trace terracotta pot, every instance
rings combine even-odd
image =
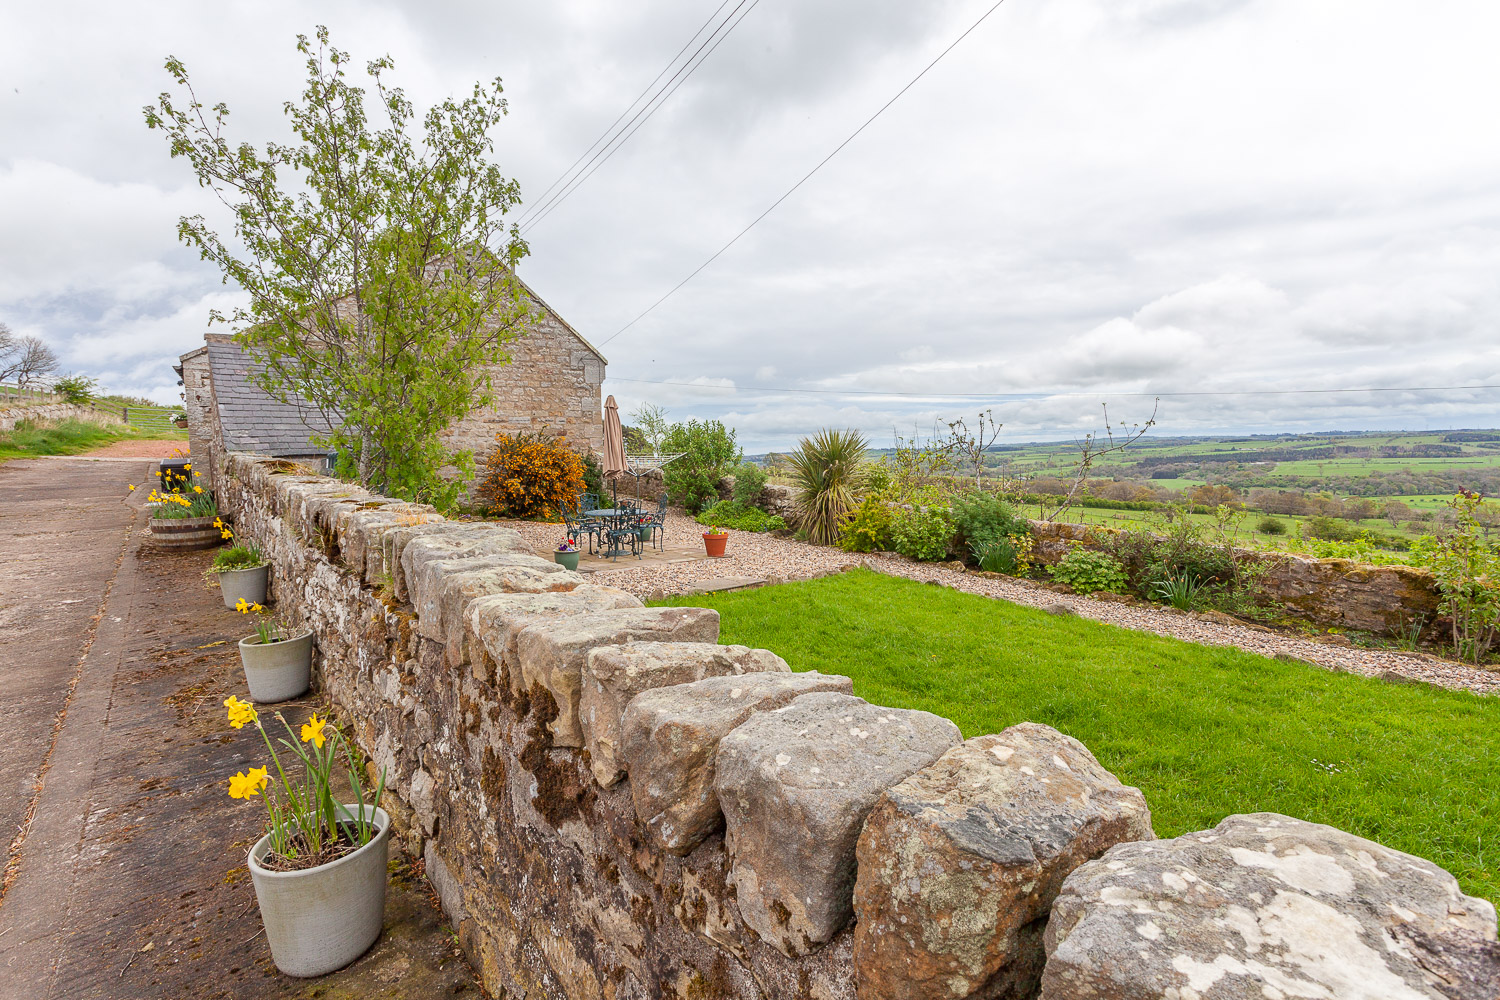
[[[717,534],[703,533],[703,538],[707,554],[711,557],[724,557],[728,538],[728,534]]]

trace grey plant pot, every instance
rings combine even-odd
[[[248,687],[252,700],[259,703],[267,703],[285,701],[305,693],[310,685],[312,634],[310,630],[305,630],[281,642],[266,644],[260,643],[256,635],[247,636],[239,642],[239,649]]]
[[[270,850],[270,835],[263,836],[250,851],[248,864],[273,960],[280,971],[292,977],[315,977],[346,967],[370,948],[381,932],[386,891],[390,819],[384,810],[365,806],[364,815],[373,818],[380,831],[363,847],[329,864],[297,872],[273,872],[261,867],[260,862]],[[359,809],[354,804],[344,806],[353,816]]]
[[[253,568],[239,570],[219,571],[218,576],[224,606],[234,609],[241,599],[253,604],[265,604],[268,586],[269,564]]]

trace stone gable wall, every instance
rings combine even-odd
[[[964,741],[953,723],[928,713],[873,706],[852,695],[848,678],[792,671],[773,652],[718,644],[718,613],[696,608],[654,608],[529,553],[517,532],[496,524],[447,522],[433,512],[263,458],[229,455],[219,497],[241,540],[255,540],[269,558],[275,610],[315,632],[317,686],[336,702],[373,769],[384,769],[397,835],[419,856],[465,951],[493,996],[585,1000],[1028,998],[1194,997],[1199,968],[1268,968],[1284,995],[1336,995],[1318,968],[1242,944],[1281,928],[1285,909],[1225,914],[1179,908],[1167,940],[1108,922],[1171,908],[1184,876],[1133,882],[1132,871],[1216,864],[1215,883],[1234,882],[1235,866],[1278,871],[1277,855],[1227,851],[1199,860],[1191,837],[1155,842],[1145,798],[1104,770],[1081,743],[1031,722]],[[1341,871],[1318,878],[1350,886],[1403,874],[1374,894],[1315,900],[1345,932],[1327,966],[1360,968],[1422,996],[1477,997],[1500,975],[1493,906],[1461,895],[1446,871],[1329,828],[1303,824],[1284,836],[1287,873],[1310,871],[1304,840]],[[1113,955],[1114,938],[1089,936],[1096,925],[1126,942],[1132,957],[1103,980],[1091,972],[1090,949]],[[1139,966],[1163,987],[1114,981]],[[1285,817],[1241,817],[1253,830],[1275,828]],[[1066,924],[1048,926],[1054,899],[1067,901]],[[1132,869],[1108,860],[1128,847],[1141,859]]]
[[[185,411],[188,415],[189,435],[189,454],[206,469],[212,478],[209,487],[215,488],[220,473],[222,436],[217,407],[214,400],[212,379],[207,351],[183,358],[181,365]]]
[[[493,397],[491,406],[474,412],[441,434],[448,446],[472,450],[480,462],[493,449],[496,433],[544,432],[560,437],[577,450],[602,452],[602,386],[605,368],[603,360],[570,331],[564,323],[549,311],[523,336],[504,346],[512,361],[492,367]]]

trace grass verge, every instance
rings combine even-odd
[[[1228,814],[1270,811],[1328,824],[1425,858],[1453,872],[1466,892],[1500,902],[1500,698],[1383,682],[1221,648],[1188,643],[859,570],[824,579],[659,603],[717,608],[723,615],[721,641],[773,649],[797,669],[850,675],[856,694],[876,704],[930,711],[953,719],[967,737],[996,732],[1024,720],[1050,725],[1085,743],[1105,767],[1146,794],[1157,835],[1167,838],[1213,826]]]
[[[67,420],[54,423],[38,424],[23,422],[10,432],[0,432],[0,462],[17,458],[28,458],[49,455],[67,455],[78,454],[122,440],[186,440],[186,433],[148,432],[122,426],[104,426],[83,421]]]

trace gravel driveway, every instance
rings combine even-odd
[[[1206,645],[1231,646],[1268,656],[1290,656],[1334,670],[1388,679],[1414,681],[1483,694],[1500,693],[1500,672],[1479,669],[1421,654],[1360,649],[1282,634],[1246,624],[1235,624],[1155,606],[1117,603],[1058,593],[1019,580],[989,578],[930,563],[918,563],[893,554],[860,555],[761,534],[731,530],[725,558],[671,563],[642,563],[596,572],[600,582],[624,589],[645,600],[686,593],[718,577],[753,577],[773,583],[814,578],[860,566],[892,576],[935,584],[1020,605],[1057,611],[1065,608],[1092,620]],[[508,520],[542,556],[550,554],[558,526]],[[682,514],[669,512],[665,528],[670,538],[698,535],[704,528]]]

